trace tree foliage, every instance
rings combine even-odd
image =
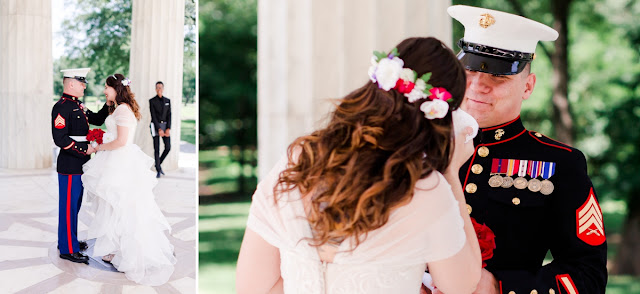
[[[204,149],[222,145],[231,146],[255,146],[257,142],[256,112],[257,104],[257,0],[203,0],[199,2],[200,7],[199,30],[200,94],[200,146]]]
[[[73,17],[67,16],[62,24],[62,35],[65,40],[65,55],[54,62],[54,88],[58,94],[62,87],[59,77],[59,69],[74,67],[92,67],[88,77],[89,82],[86,95],[99,95],[102,90],[102,78],[117,72],[126,75],[129,71],[132,12],[132,0],[64,0],[65,10],[73,12]],[[195,94],[195,64],[196,40],[195,29],[196,11],[195,0],[185,0],[185,29],[184,52],[183,96],[193,98]],[[94,78],[99,77],[100,81]]]

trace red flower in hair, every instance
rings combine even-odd
[[[485,224],[481,224],[477,223],[475,219],[471,218],[472,223],[478,239],[482,257],[482,262],[483,260],[482,266],[483,268],[487,266],[486,261],[493,257],[493,251],[496,247],[495,240],[495,235],[491,229],[487,226]]]
[[[415,87],[415,83],[413,82],[401,79],[398,79],[398,80],[394,88],[401,93],[410,93],[413,89]]]
[[[102,144],[103,142],[103,134],[105,133],[103,130],[99,129],[93,129],[89,131],[86,137],[88,141],[95,141],[99,144]]]

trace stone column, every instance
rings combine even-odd
[[[297,137],[323,126],[333,108],[331,99],[340,98],[362,85],[368,80],[367,72],[373,51],[389,50],[403,39],[414,36],[434,36],[451,45],[452,26],[446,8],[451,5],[450,0],[328,0],[321,1],[304,0],[258,0],[258,117],[259,177],[264,176],[285,152],[288,145]]]
[[[178,168],[178,159],[180,144],[180,137],[183,70],[184,24],[184,0],[134,0],[132,10],[132,27],[130,65],[130,78],[132,82],[131,89],[135,94],[142,116],[137,127],[135,141],[147,154],[153,157],[153,142],[150,132],[150,124],[149,99],[155,96],[155,84],[158,80],[165,84],[163,95],[171,99],[172,110],[171,133],[171,151],[162,165],[164,170],[170,170]]]
[[[50,0],[1,0],[0,5],[0,168],[46,168],[52,165],[51,111],[53,104],[53,82],[51,4]]]

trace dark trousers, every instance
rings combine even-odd
[[[83,188],[81,179],[81,175],[72,175],[58,174],[59,190],[59,209],[58,232],[58,246],[61,254],[70,254],[75,252],[79,252],[79,244],[77,238],[77,231],[78,214],[82,202]]]
[[[153,137],[154,147],[154,154],[156,171],[160,171],[161,169],[161,164],[164,160],[168,154],[171,148],[170,137],[161,137],[157,135]],[[164,151],[163,151],[161,156],[159,155],[160,147],[160,138],[162,138],[164,145]]]

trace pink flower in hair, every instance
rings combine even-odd
[[[439,100],[446,101],[451,98],[452,98],[452,96],[445,88],[439,87],[435,87],[431,89],[430,90],[431,95],[428,97],[433,100]]]

